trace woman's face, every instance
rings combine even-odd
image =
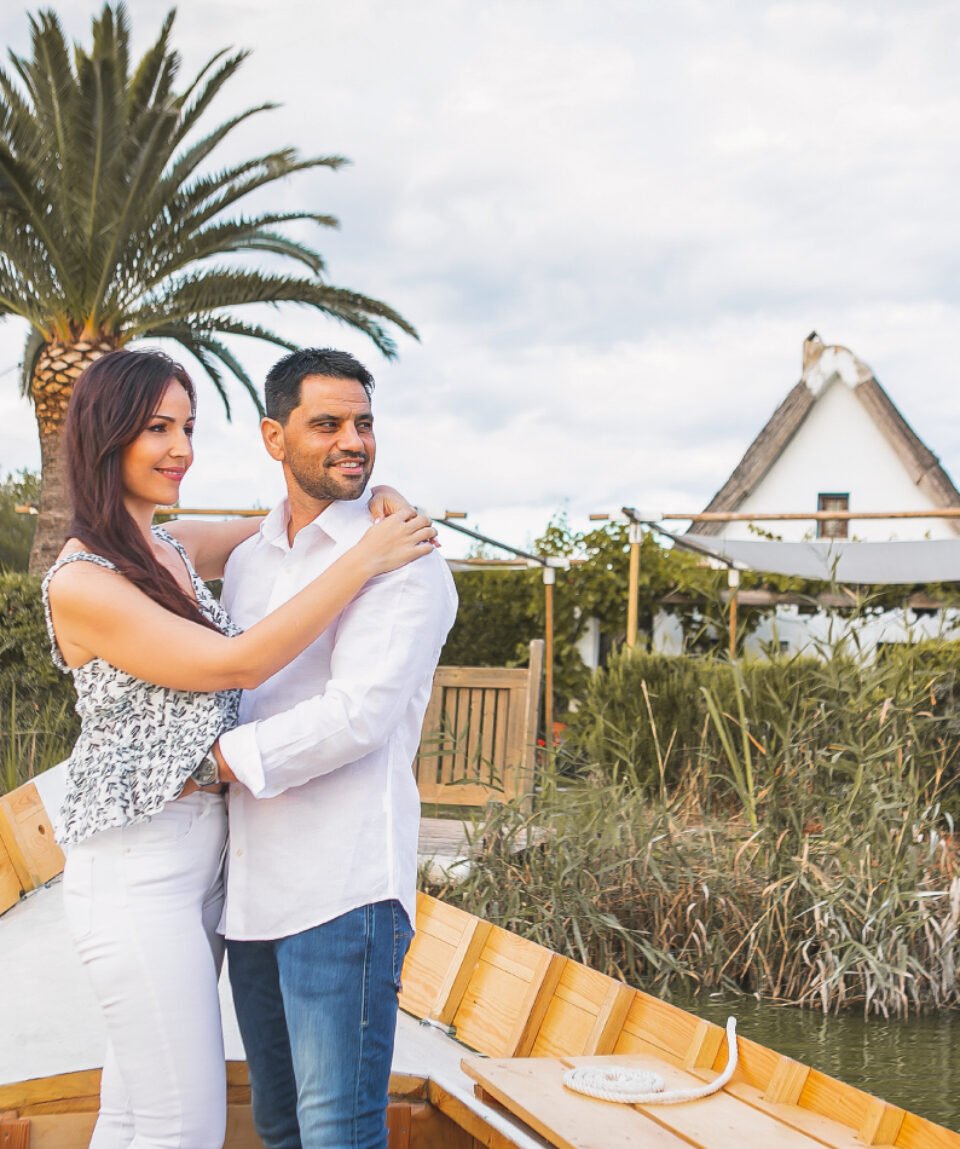
[[[168,385],[155,411],[137,437],[121,451],[121,475],[125,500],[129,503],[167,506],[178,502],[180,483],[193,460],[192,438],[194,425],[194,415],[188,393],[178,381],[173,378]]]

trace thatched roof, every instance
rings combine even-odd
[[[814,331],[805,341],[802,376],[749,447],[738,465],[704,510],[708,512],[735,512],[763,480],[808,416],[825,384],[836,375],[840,375],[863,405],[905,466],[913,482],[938,507],[960,507],[960,493],[934,454],[915,433],[867,365],[845,348],[835,345],[827,346]],[[718,522],[694,522],[687,533],[709,535],[720,534],[725,524]]]

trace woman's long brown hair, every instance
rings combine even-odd
[[[125,505],[121,471],[122,450],[139,436],[155,413],[171,380],[179,381],[195,408],[195,392],[191,379],[183,368],[161,352],[118,350],[100,357],[84,371],[76,382],[68,410],[65,431],[65,444],[73,513],[68,535],[79,539],[84,546],[114,563],[121,573],[158,604],[178,616],[214,629],[192,597],[183,591],[170,572],[158,562]]]

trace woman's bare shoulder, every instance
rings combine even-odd
[[[106,579],[115,580],[124,578],[118,571],[93,562],[74,562],[61,565],[49,583],[49,592],[52,602],[60,603],[77,598],[84,598],[98,587],[102,588]],[[94,554],[79,539],[71,538],[64,545],[58,557],[58,562],[73,555],[80,554]]]
[[[73,554],[82,553],[92,553],[78,538],[70,537],[65,543],[58,556],[57,562]]]

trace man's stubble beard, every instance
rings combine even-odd
[[[319,474],[312,470],[308,470],[300,466],[297,460],[287,458],[286,462],[292,478],[303,493],[318,501],[354,501],[362,496],[366,490],[371,476],[373,465],[369,459],[365,460],[362,475],[362,483],[359,479],[354,483],[341,483],[332,476],[327,468],[322,467]]]

